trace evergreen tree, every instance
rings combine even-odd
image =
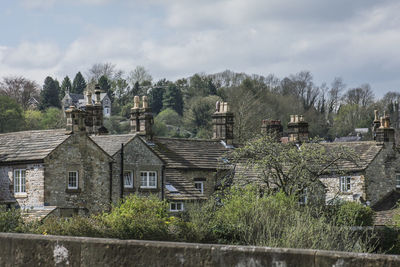
[[[85,80],[81,73],[82,72],[78,72],[75,77],[73,81],[72,88],[72,93],[80,94],[84,94],[83,93],[87,85]]]
[[[61,106],[59,98],[59,91],[58,82],[57,82],[50,77],[49,76],[47,76],[44,82],[43,89],[41,92],[40,107],[43,111],[49,107],[55,107],[60,108]]]
[[[176,111],[179,115],[183,115],[183,100],[182,93],[178,87],[175,84],[171,83],[168,87],[164,95],[163,102],[163,109],[171,108],[172,109]]]
[[[112,94],[111,87],[110,83],[107,77],[103,75],[102,75],[98,81],[98,83],[102,92],[107,93],[107,95],[111,98],[112,98]]]
[[[71,92],[72,90],[72,86],[70,78],[67,76],[66,75],[62,82],[60,92],[60,100],[65,96],[67,92]]]
[[[149,102],[153,113],[157,114],[162,110],[163,106],[163,97],[165,92],[164,88],[160,87],[153,87],[149,93]]]

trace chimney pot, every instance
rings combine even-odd
[[[147,96],[143,96],[142,99],[142,106],[145,110],[146,108],[147,110],[148,106]]]
[[[139,109],[140,101],[140,100],[139,96],[135,95],[137,96],[134,96],[134,105],[133,109]]]

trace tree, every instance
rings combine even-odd
[[[24,110],[28,109],[30,103],[30,99],[33,98],[39,99],[39,85],[35,82],[27,79],[21,76],[17,76],[15,77],[4,77],[2,82],[0,82],[0,94],[5,95],[13,99],[20,105],[21,105]]]
[[[178,87],[174,84],[172,82],[168,87],[164,95],[163,102],[163,108],[165,109],[170,108],[176,111],[179,115],[183,115],[183,99],[182,94]]]
[[[41,110],[45,110],[49,107],[55,107],[60,108],[61,106],[59,98],[59,87],[58,87],[56,82],[49,75],[45,80],[42,91],[41,92],[40,106]]]
[[[102,75],[98,81],[98,83],[102,92],[107,93],[107,94],[111,99],[113,95],[111,90],[111,86],[107,77],[103,75],[103,77]]]
[[[349,89],[344,96],[343,99],[346,104],[357,105],[364,107],[366,107],[370,105],[374,102],[374,95],[372,90],[369,84],[364,84],[357,88]]]
[[[88,70],[87,77],[89,82],[96,81],[97,81],[103,76],[110,80],[113,80],[114,76],[117,72],[115,69],[115,64],[109,63],[96,63]]]
[[[357,164],[358,158],[353,151],[344,146],[338,145],[329,145],[321,143],[308,143],[304,144],[299,147],[290,143],[284,144],[276,142],[276,139],[272,136],[262,136],[248,142],[242,147],[235,150],[232,156],[234,164],[238,165],[243,164],[247,168],[256,170],[260,174],[267,191],[270,192],[281,191],[287,195],[294,195],[299,196],[307,190],[312,195],[315,190],[321,189],[320,180],[324,175],[339,175],[344,173],[340,168],[340,164],[348,162]]]
[[[134,70],[129,73],[128,79],[132,85],[136,83],[136,82],[140,84],[138,85],[144,85],[144,83],[150,83],[151,85],[152,77],[148,71],[142,66],[137,66]]]
[[[73,81],[72,87],[72,91],[70,92],[77,94],[83,94],[84,91],[87,85],[85,80],[81,73],[82,72],[78,72],[75,77]]]
[[[13,99],[7,96],[1,95],[0,96],[0,133],[8,132],[17,131],[21,129],[23,125],[23,114],[21,106]]]
[[[65,76],[62,82],[60,90],[60,101],[66,94],[67,93],[72,92],[72,86],[70,78],[67,76]]]
[[[180,115],[175,111],[169,108],[167,108],[160,112],[155,118],[156,121],[162,122],[167,125],[172,125],[177,126],[181,125],[181,121],[182,119]]]

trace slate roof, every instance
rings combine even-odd
[[[166,185],[171,185],[177,190],[168,190],[169,186],[166,186],[165,195],[168,200],[206,200],[207,198],[197,190],[194,186],[194,182],[191,182],[186,179],[179,170],[175,169],[166,169],[165,173],[167,178]]]
[[[75,103],[79,101],[80,99],[84,99],[84,95],[81,94],[69,93],[70,98],[71,98],[73,103]]]
[[[59,145],[65,141],[70,135],[66,134],[65,129],[58,129],[56,130],[47,130],[25,131],[0,134],[0,163],[6,163],[26,161],[42,160]]]
[[[116,154],[121,148],[121,144],[126,144],[132,140],[136,135],[134,134],[122,134],[120,135],[108,135],[90,136],[91,139],[95,142],[104,150],[110,155],[112,156]]]
[[[192,139],[168,138],[155,138],[154,141],[155,145],[151,148],[166,162],[166,168],[182,168],[187,169],[191,168],[196,169],[217,169],[222,167],[222,159],[232,150],[225,147],[220,141]]]

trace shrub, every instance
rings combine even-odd
[[[0,206],[0,232],[19,232],[23,224],[23,219],[22,221],[20,210],[14,209],[15,208],[10,209],[6,209],[6,207],[2,206]]]
[[[359,203],[355,202],[347,202],[347,201],[339,204],[336,214],[337,224],[345,226],[369,226],[373,225],[374,213],[372,209]]]
[[[168,239],[168,225],[169,219],[167,211],[167,203],[159,200],[156,196],[144,197],[140,197],[136,195],[131,195],[118,205],[114,207],[110,213],[104,213],[102,216],[102,220],[107,228],[109,229],[109,236],[125,239],[139,239],[162,240]]]

